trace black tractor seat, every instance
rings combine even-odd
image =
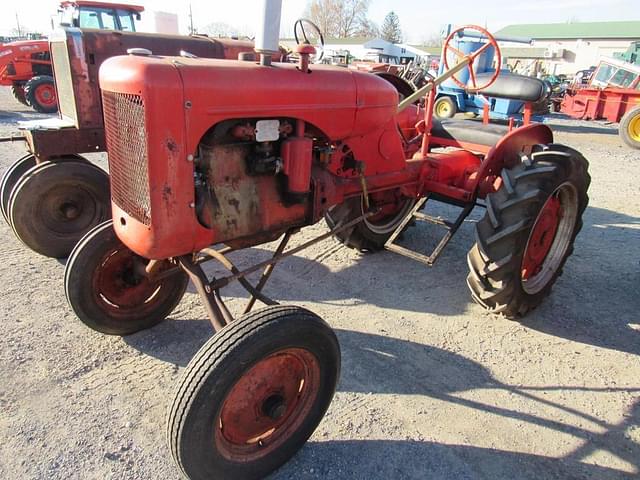
[[[550,93],[547,86],[543,81],[536,78],[513,74],[509,74],[501,73],[492,85],[479,91],[480,94],[490,97],[509,99],[535,103],[543,101]],[[476,75],[476,81],[478,85],[486,84],[494,73],[492,72],[485,72]]]
[[[496,124],[484,124],[478,121],[470,120],[458,120],[454,119],[440,120],[433,118],[432,130],[431,131],[432,137],[437,137],[458,142],[470,143],[492,147],[509,132],[508,126]],[[433,142],[437,145],[437,139]]]

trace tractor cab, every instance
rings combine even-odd
[[[145,10],[142,6],[104,2],[82,0],[62,1],[60,5],[60,25],[95,29],[125,31],[136,32],[136,22],[140,21],[141,17],[141,12]]]

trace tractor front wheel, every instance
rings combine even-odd
[[[625,114],[621,120],[619,127],[619,134],[623,141],[630,147],[636,149],[640,149],[640,106],[636,107]]]
[[[383,249],[386,242],[416,203],[414,199],[402,196],[398,190],[391,190],[370,195],[370,202],[379,209],[378,213],[360,222],[353,227],[336,234],[336,238],[346,246],[362,252],[369,251],[375,251]],[[335,228],[339,223],[346,223],[359,217],[365,213],[364,201],[362,196],[351,198],[340,204],[331,208],[325,215],[325,220],[331,229]]]
[[[188,285],[188,276],[180,270],[159,280],[155,280],[145,275],[144,270],[148,260],[137,255],[126,247],[115,234],[111,219],[92,229],[77,245],[73,250],[65,268],[64,284],[67,301],[81,321],[90,328],[102,333],[114,335],[127,335],[149,328],[159,323],[172,312],[182,298]]]
[[[110,217],[109,175],[98,167],[80,158],[73,156],[40,163],[24,173],[11,191],[8,206],[8,218],[18,238],[31,249],[43,255],[56,258],[66,258],[83,235],[96,225],[105,221]]]
[[[167,429],[172,455],[186,477],[192,480],[225,479],[261,479],[283,464],[301,448],[321,421],[333,398],[340,370],[340,349],[336,336],[328,324],[310,311],[294,306],[272,306],[246,314],[223,328],[201,348],[186,368],[168,415]]]
[[[561,145],[549,145],[535,151],[519,165],[502,171],[502,185],[496,193],[487,195],[485,216],[477,224],[477,242],[468,254],[469,273],[467,282],[475,301],[494,313],[499,313],[513,319],[521,317],[539,305],[548,294],[572,251],[575,238],[582,226],[582,215],[588,203],[587,191],[590,181],[587,161],[579,152]]]
[[[58,109],[57,99],[53,77],[47,75],[35,76],[27,82],[24,87],[24,92],[27,103],[36,111],[42,113],[55,113]]]

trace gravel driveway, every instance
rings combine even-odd
[[[278,266],[266,293],[286,303],[302,305],[321,315],[337,330],[342,349],[342,377],[331,410],[306,446],[272,477],[276,479],[467,479],[640,478],[640,153],[623,147],[613,126],[559,119],[552,122],[558,141],[578,149],[591,161],[591,200],[574,253],[550,298],[521,324],[488,314],[472,302],[465,283],[467,272],[466,253],[473,243],[473,223],[483,212],[474,212],[433,269],[391,253],[361,256],[329,238]],[[0,222],[0,310],[2,325],[0,344],[0,478],[8,480],[48,479],[179,479],[165,440],[165,414],[180,372],[212,332],[203,308],[192,287],[170,319],[152,329],[124,338],[103,336],[84,327],[67,307],[63,290],[64,262],[37,256],[21,245],[4,222]],[[0,90],[0,136],[14,132],[17,120],[40,117],[15,102],[5,87]],[[441,231],[420,224],[406,236],[406,245],[423,250],[433,245]],[[24,153],[22,144],[0,144],[0,171]],[[233,259],[244,265],[266,257],[273,244],[236,254]],[[236,311],[242,306],[242,291],[232,286],[224,292]],[[327,230],[322,224],[304,229],[298,243]],[[91,157],[104,167],[104,155]]]

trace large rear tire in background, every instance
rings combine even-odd
[[[486,200],[487,211],[476,227],[476,243],[468,255],[469,273],[467,281],[474,300],[492,312],[514,319],[522,316],[539,305],[550,292],[566,261],[572,252],[575,238],[582,226],[582,215],[588,203],[587,191],[590,183],[587,161],[580,153],[568,147],[554,144],[539,149],[523,162],[513,168],[502,170],[502,185],[496,193],[487,195]]]
[[[54,81],[53,77],[46,75],[42,75],[31,78],[25,85],[24,90],[25,98],[28,104],[38,112],[47,114],[57,112],[58,108],[57,98],[56,94]]]
[[[434,103],[434,113],[436,117],[442,119],[446,119],[453,118],[457,112],[457,108],[456,104],[452,98],[448,96],[440,96]]]
[[[80,320],[88,327],[102,333],[114,335],[127,335],[149,328],[161,322],[169,315],[182,299],[188,285],[188,276],[180,269],[174,274],[158,280],[149,279],[142,272],[148,260],[137,255],[126,247],[115,234],[111,219],[94,228],[83,237],[73,250],[66,265],[64,277],[64,284],[67,301]]]
[[[27,154],[16,161],[5,171],[0,182],[0,209],[5,220],[9,223],[8,209],[10,198],[13,189],[20,179],[26,172],[36,165],[36,158],[31,154]]]
[[[24,87],[24,84],[20,83],[16,83],[12,84],[11,89],[12,94],[17,101],[22,104],[26,106],[30,106],[29,105],[26,99]]]
[[[320,317],[305,309],[293,306],[272,306],[246,314],[226,326],[204,344],[185,369],[168,415],[167,430],[171,453],[187,479],[195,480],[226,479],[242,480],[263,478],[288,460],[302,447],[321,421],[333,398],[340,372],[340,349],[335,333]]]
[[[370,201],[380,208],[380,212],[373,216],[358,223],[354,226],[337,234],[335,238],[346,246],[362,252],[369,251],[377,251],[383,249],[386,242],[415,204],[415,199],[404,197],[396,190],[391,190],[370,195]],[[340,222],[347,223],[365,214],[365,208],[362,196],[351,198],[340,204],[331,208],[325,215],[325,220],[331,229],[335,228]]]
[[[38,253],[55,258],[66,258],[76,244],[90,229],[110,218],[111,212],[108,174],[98,167],[75,156],[48,161],[40,163],[24,173],[11,191],[7,211],[9,220],[18,238],[27,246]]]
[[[619,134],[623,141],[630,147],[636,149],[640,149],[640,105],[626,113],[620,121],[619,130]]]

